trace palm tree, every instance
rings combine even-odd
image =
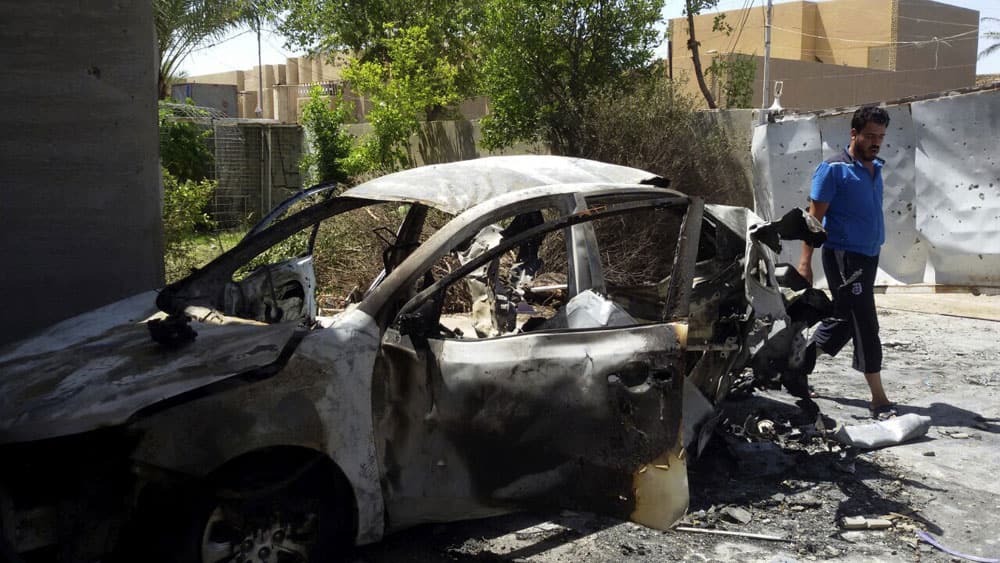
[[[983,49],[978,55],[978,59],[982,59],[1000,50],[1000,31],[988,31],[983,33],[983,37],[993,42],[992,44]],[[983,17],[982,21],[1000,22],[1000,18],[988,17]]]
[[[219,39],[244,23],[240,11],[242,3],[238,0],[153,0],[154,17],[157,35],[159,61],[158,82],[159,99],[163,99],[169,97],[169,87],[171,79],[176,76],[179,65],[193,50],[210,42]]]

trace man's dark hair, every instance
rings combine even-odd
[[[861,131],[868,122],[873,122],[879,125],[888,126],[890,121],[888,113],[884,108],[875,106],[863,106],[854,112],[851,123],[851,128],[857,131]]]

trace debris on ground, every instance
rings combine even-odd
[[[1000,563],[1000,559],[992,558],[987,558],[964,554],[951,549],[943,545],[932,536],[926,532],[920,531],[917,534],[919,539],[946,553],[956,557],[981,563]]]
[[[752,520],[752,516],[750,512],[739,507],[729,506],[722,509],[722,515],[731,522],[739,524],[747,524]]]
[[[840,524],[842,528],[849,530],[858,530],[865,529],[878,530],[891,528],[893,524],[890,520],[881,518],[867,518],[863,516],[846,516],[841,519]]]
[[[844,444],[865,449],[873,449],[907,442],[925,435],[930,427],[932,419],[927,416],[911,413],[863,425],[847,426],[841,426],[834,434],[837,440]]]

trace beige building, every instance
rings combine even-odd
[[[185,78],[183,82],[193,84],[230,85],[236,87],[237,99],[237,112],[233,117],[254,118],[261,83],[258,77],[262,78],[263,94],[260,98],[263,118],[284,123],[297,123],[301,114],[302,105],[308,100],[308,93],[312,85],[321,85],[328,93],[339,92],[344,85],[342,73],[348,62],[348,56],[338,53],[331,62],[325,57],[297,57],[287,58],[284,64],[266,65],[243,71],[233,71]],[[466,119],[476,119],[486,114],[486,98],[478,97],[463,102],[458,109]],[[343,94],[345,99],[353,104],[357,121],[363,121],[370,102],[347,89]]]
[[[285,123],[297,123],[301,104],[307,97],[309,85],[340,83],[342,70],[346,64],[346,57],[338,54],[332,63],[321,57],[297,57],[287,58],[284,64],[256,66],[251,69],[188,77],[184,79],[184,83],[199,84],[228,85],[235,86],[237,94],[237,114],[232,117],[254,118],[259,98],[263,117]],[[363,114],[365,109],[357,104],[356,110]],[[263,88],[263,96],[259,96],[261,84]]]
[[[975,86],[979,12],[928,0],[849,0],[801,1],[774,3],[772,21],[770,81],[783,81],[781,105],[786,108],[808,110],[861,104]],[[700,61],[704,70],[717,57],[724,59],[741,55],[751,57],[755,68],[752,106],[760,107],[762,95],[764,43],[764,10],[758,5],[751,9],[722,12],[732,32],[713,31],[714,13],[695,16],[695,35],[700,44]],[[669,30],[673,48],[672,65],[674,77],[686,80],[685,90],[703,99],[694,76],[691,54],[687,47],[689,36],[687,19],[670,19]],[[706,81],[715,98],[724,93],[723,77],[707,76]],[[726,107],[725,100],[719,100],[720,107]]]

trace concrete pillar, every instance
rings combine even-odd
[[[327,81],[336,81],[340,79],[342,69],[340,67],[330,63],[324,61],[323,69],[324,79]]]
[[[265,87],[263,91],[261,99],[263,112],[262,117],[266,119],[274,119],[275,114],[274,97],[274,87]]]
[[[258,74],[255,66],[254,69],[249,70],[245,71],[244,86],[244,90],[257,92],[258,88]]]
[[[0,326],[0,342],[14,341],[59,320],[163,284],[162,196],[159,171],[153,15],[150,2],[118,2],[112,11],[104,3],[37,0],[30,2],[0,1],[0,49],[4,79],[0,83],[0,170],[0,295],[6,296]]]
[[[257,93],[252,90],[246,90],[248,91],[241,92],[238,99],[240,108],[239,116],[243,118],[252,118],[256,117],[255,113],[257,101]]]
[[[262,72],[263,78],[263,87],[265,90],[271,88],[275,83],[275,79],[276,73],[274,69],[274,65],[265,65],[258,70]],[[257,87],[257,83],[253,86]]]
[[[274,119],[284,123],[293,123],[297,121],[297,97],[298,85],[280,85],[274,87]]]
[[[323,71],[324,68],[323,63],[323,56],[312,57],[312,66],[313,82],[322,82],[326,80]]]
[[[308,57],[299,57],[298,62],[299,84],[309,84],[315,81],[312,71],[312,60]]]
[[[286,59],[285,68],[287,83],[291,85],[299,84],[298,58],[293,57]]]

